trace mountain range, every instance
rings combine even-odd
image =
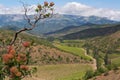
[[[80,31],[74,33],[68,34],[64,36],[61,37],[64,39],[81,39],[92,38],[102,36],[110,35],[118,31],[120,31],[120,24],[115,24],[117,25],[109,25],[109,27],[95,28],[91,28]]]
[[[29,33],[37,35],[44,34],[46,34],[51,32],[58,31],[62,29],[68,28],[67,29],[71,28],[71,26],[74,27],[80,27],[84,25],[85,27],[86,25],[90,27],[91,25],[95,25],[110,24],[118,23],[115,21],[113,21],[106,18],[96,17],[98,16],[91,16],[87,17],[83,16],[71,15],[68,15],[56,14],[51,18],[50,18],[39,21],[39,23],[38,23],[36,28]],[[17,26],[19,30],[19,28],[28,27],[30,26],[28,25],[26,20],[24,19],[24,15],[20,14],[6,14],[2,15],[1,13],[0,18],[0,26],[16,26],[17,29]],[[32,18],[34,16],[32,15],[28,16]],[[86,26],[85,29],[87,28]],[[4,30],[4,27],[3,28]]]

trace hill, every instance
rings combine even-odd
[[[63,36],[67,34],[73,33],[84,30],[90,28],[96,27],[97,26],[98,27],[100,25],[89,23],[85,23],[87,24],[84,24],[80,26],[76,26],[72,25],[74,26],[69,26],[62,29],[51,32],[46,33],[43,35],[47,36],[58,37]]]
[[[76,56],[66,52],[59,50],[52,45],[53,44],[44,39],[37,37],[24,33],[23,33],[19,35],[19,37],[16,42],[15,46],[18,52],[19,51],[21,53],[25,53],[25,51],[23,47],[22,46],[21,44],[20,46],[21,41],[30,41],[31,43],[30,51],[31,55],[30,65],[31,64],[35,64],[37,65],[40,64],[38,65],[43,64],[54,64],[69,63],[89,63],[87,62],[91,63],[91,62],[80,58],[79,56]],[[13,38],[14,32],[12,31],[4,30],[0,30],[0,46],[4,44],[5,45],[9,44],[12,38]],[[6,52],[4,49],[0,48],[0,53],[2,54]],[[19,46],[19,48],[16,47]]]
[[[120,30],[120,25],[119,24],[115,25],[113,27],[113,25],[108,27],[100,28],[93,28],[87,29],[74,33],[69,34],[62,37],[64,39],[80,39],[91,38],[101,36],[109,35],[114,33]]]
[[[88,23],[84,24],[80,26],[69,26],[59,30],[47,33],[43,34],[46,36],[59,38],[57,37],[59,37],[67,35],[74,33],[75,33],[88,29],[89,29],[93,28],[91,29],[96,28],[103,28],[111,26],[114,26],[116,24],[101,24],[103,25],[97,24]]]
[[[109,71],[105,73],[101,74],[103,75],[97,76],[94,78],[88,80],[119,80],[120,78],[120,70],[112,70],[110,71]]]
[[[10,30],[15,31],[20,30],[20,28],[16,26],[6,25],[8,26],[4,26],[0,27],[1,30]]]

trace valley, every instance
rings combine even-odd
[[[102,18],[97,17],[93,16],[92,17],[88,17],[86,18],[94,21],[92,21],[83,23],[79,23],[82,21],[80,21],[77,23],[73,22],[76,24],[71,23],[72,25],[65,25],[71,22],[69,19],[74,18],[74,21],[77,21],[78,17],[79,16],[65,15],[56,15],[55,17],[47,21],[53,22],[56,19],[61,21],[63,20],[64,25],[59,25],[64,27],[59,28],[55,28],[53,31],[49,29],[47,29],[48,25],[45,29],[46,30],[45,32],[42,28],[38,29],[38,28],[32,32],[24,32],[19,35],[14,46],[19,53],[25,53],[25,48],[22,47],[21,43],[25,41],[29,41],[31,44],[29,48],[27,49],[30,54],[29,58],[30,58],[28,66],[29,65],[30,67],[35,66],[37,70],[37,72],[31,75],[34,75],[31,77],[26,77],[25,80],[85,80],[96,78],[95,80],[97,80],[97,76],[98,77],[106,73],[109,73],[109,71],[112,71],[112,73],[108,74],[108,76],[112,74],[114,75],[114,70],[119,68],[120,66],[120,23],[116,22]],[[0,51],[1,55],[7,52],[3,46],[5,46],[9,44],[13,37],[15,32],[16,31],[22,28],[22,27],[17,26],[12,24],[13,25],[5,25],[0,28]],[[79,19],[82,19],[83,21],[87,21],[83,19],[87,19],[84,17],[79,17]],[[16,22],[17,25],[23,23]],[[61,23],[56,23],[57,26]],[[40,30],[40,29],[43,30],[42,34]],[[51,28],[51,29],[55,27],[55,25]],[[50,22],[46,25],[51,24]],[[61,17],[58,19],[57,17]],[[19,48],[17,47],[19,44]],[[21,21],[22,22],[22,19],[20,19]],[[38,24],[41,25],[41,23]]]

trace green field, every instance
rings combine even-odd
[[[111,60],[112,64],[114,64],[118,66],[120,66],[120,57],[116,57],[118,58],[115,58]]]
[[[36,77],[40,78],[40,80],[82,80],[82,78],[85,74],[86,71],[91,69],[93,68],[89,65],[81,64],[60,64],[58,65],[48,65],[40,66],[36,67],[38,68],[38,70],[36,74],[35,73]]]
[[[112,53],[114,54],[109,54],[109,58],[112,59],[119,57],[120,57],[120,54],[118,53]]]
[[[118,53],[113,53],[115,54],[110,54],[109,57],[111,59],[111,63],[115,65],[120,66],[120,54]]]
[[[74,47],[70,47],[63,44],[59,45],[61,44],[55,44],[55,46],[59,49],[70,53],[77,56],[81,57],[83,59],[87,60],[91,60],[91,58],[90,57],[85,55],[85,50],[82,48]]]

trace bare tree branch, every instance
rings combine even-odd
[[[43,7],[43,12],[41,9],[38,13],[37,11],[37,15],[35,17],[37,18],[34,18],[34,21],[31,21],[31,20],[27,13],[30,9],[27,9],[26,5],[22,2],[21,2],[23,5],[24,10],[25,14],[24,12],[25,18],[26,19],[28,24],[30,24],[28,25],[32,27],[28,28],[24,28],[16,32],[13,39],[10,44],[10,46],[14,44],[18,36],[18,34],[19,34],[24,31],[29,31],[35,28],[38,21],[42,19],[48,18],[50,15],[46,17],[47,11],[46,7]],[[52,12],[51,14],[53,14],[53,9]]]

